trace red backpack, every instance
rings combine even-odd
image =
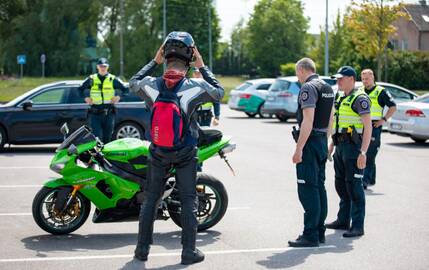
[[[165,85],[164,81],[161,77],[157,82],[159,89],[160,89],[159,94],[154,103],[152,108],[151,119],[151,142],[158,146],[168,148],[173,148],[180,145],[183,141],[185,124],[185,116],[180,106],[180,100],[177,95],[177,91],[183,83],[184,79],[176,84],[176,86],[172,89],[168,89]]]

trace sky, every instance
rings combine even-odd
[[[221,41],[228,41],[231,33],[234,26],[239,22],[240,18],[248,19],[253,10],[254,5],[259,1],[257,0],[214,0],[214,3],[221,21],[221,26],[222,30],[221,35]],[[320,26],[325,26],[325,18],[326,0],[302,0],[304,7],[304,15],[310,18],[310,22],[309,33],[316,34],[320,34]],[[329,20],[329,25],[331,28],[338,12],[344,13],[346,7],[350,4],[351,0],[328,0],[329,2],[328,14]],[[414,3],[419,2],[416,0],[406,0],[404,1]]]

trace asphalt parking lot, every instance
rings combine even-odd
[[[204,170],[222,180],[229,192],[229,208],[223,220],[210,230],[198,235],[197,246],[206,253],[206,259],[203,263],[188,267],[192,269],[398,269],[429,269],[429,145],[416,145],[410,139],[384,133],[382,139],[382,150],[378,157],[378,184],[367,191],[367,211],[364,237],[357,239],[344,239],[341,232],[327,230],[327,243],[317,248],[295,249],[288,248],[287,241],[295,238],[301,233],[303,212],[297,196],[295,170],[291,161],[294,145],[290,132],[294,123],[281,123],[274,119],[250,119],[242,113],[231,111],[226,106],[222,108],[221,129],[225,134],[233,136],[238,148],[228,157],[237,174],[234,178],[221,159],[215,158],[205,163]],[[156,221],[154,243],[148,263],[135,262],[132,257],[137,235],[137,222],[101,224],[93,224],[90,219],[76,232],[67,236],[55,236],[47,234],[36,225],[31,216],[32,199],[42,183],[56,174],[47,169],[54,150],[53,146],[19,146],[0,154],[0,269],[183,269],[180,263],[180,229],[171,221]],[[326,183],[329,202],[328,221],[333,221],[338,209],[338,198],[334,188],[333,164],[328,162]]]

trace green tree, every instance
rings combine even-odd
[[[402,11],[402,5],[387,5],[386,2],[391,2],[391,0],[364,0],[359,3],[352,1],[352,7],[346,21],[346,26],[353,34],[351,37],[352,41],[360,55],[367,59],[375,58],[377,62],[377,77],[381,78],[383,55],[386,53],[389,36],[395,32],[395,28],[392,23],[399,18],[408,16]]]
[[[262,0],[255,6],[254,13],[251,17],[248,25],[249,39],[248,47],[251,59],[258,66],[258,71],[261,75],[270,76],[274,76],[280,74],[280,65],[284,63],[294,62],[304,55],[305,51],[305,46],[306,32],[308,28],[308,20],[303,14],[303,7],[301,1],[295,0]]]

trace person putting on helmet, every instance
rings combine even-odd
[[[141,207],[139,222],[138,242],[135,251],[135,258],[142,261],[146,261],[152,244],[153,226],[156,213],[164,188],[168,171],[173,168],[176,170],[176,179],[180,196],[181,206],[182,243],[183,247],[181,259],[181,263],[186,265],[204,261],[204,254],[196,248],[197,220],[196,216],[198,203],[196,195],[197,146],[198,136],[198,124],[193,114],[202,103],[220,101],[224,94],[224,90],[207,66],[205,66],[202,57],[195,46],[192,36],[185,32],[172,32],[168,36],[154,58],[130,79],[130,89],[143,99],[151,110],[150,137],[151,144],[149,149],[150,153],[148,162],[149,166],[147,184],[144,191],[145,197]],[[204,80],[187,79],[185,76],[194,57],[195,65],[201,73]],[[166,62],[166,69],[162,77],[154,77],[150,76],[158,66]]]

